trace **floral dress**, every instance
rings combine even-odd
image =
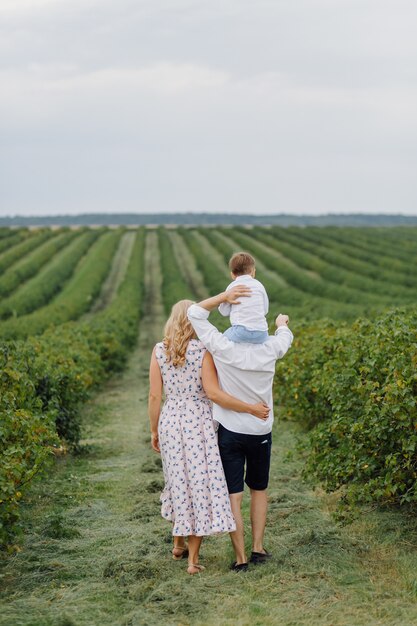
[[[172,534],[178,536],[204,536],[222,532],[234,531],[236,527],[230,506],[230,502],[212,419],[212,406],[202,387],[201,371],[205,348],[199,340],[193,338],[188,344],[185,366],[176,367],[167,362],[163,342],[156,344],[155,355],[161,371],[166,398],[160,416],[158,430],[165,482],[165,486],[161,496],[161,516],[173,523]]]

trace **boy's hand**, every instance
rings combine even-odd
[[[251,295],[252,291],[250,288],[242,285],[243,286],[237,286],[225,292],[224,291],[225,301],[231,304],[240,304],[239,298],[244,297],[248,297]]]
[[[284,326],[289,324],[289,319],[288,315],[283,314],[279,314],[276,319],[276,325],[278,329],[280,326]]]

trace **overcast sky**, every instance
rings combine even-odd
[[[96,212],[155,212],[196,211],[264,213],[391,212],[417,215],[417,0],[104,0],[0,0],[0,132],[0,215]]]

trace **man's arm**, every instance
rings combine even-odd
[[[191,306],[188,310],[188,317],[198,337],[209,351],[214,355],[221,352],[223,358],[230,358],[233,362],[235,353],[235,344],[226,337],[211,324],[208,319],[210,311],[216,308],[223,302],[228,302],[231,304],[240,304],[240,298],[250,295],[250,288],[243,286],[237,286],[230,290]],[[276,358],[280,359],[286,354],[292,343],[293,339],[293,335],[291,331],[288,327],[289,319],[287,315],[280,314],[276,319],[277,330],[274,336],[270,337],[270,341],[274,348]]]
[[[221,333],[208,320],[209,312],[219,307],[221,304],[226,303],[230,305],[235,304],[240,304],[239,298],[249,296],[251,291],[248,287],[242,286],[238,286],[207,299],[197,304],[192,305],[188,310],[188,317],[198,337],[212,354],[219,352],[223,352],[235,345]]]
[[[280,313],[276,319],[276,323],[277,329],[275,332],[275,336],[270,338],[273,343],[277,359],[281,359],[286,353],[291,346],[293,339],[293,335],[290,329],[288,328],[289,318],[288,316]]]

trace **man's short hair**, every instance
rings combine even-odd
[[[232,273],[237,276],[249,274],[255,269],[255,260],[249,253],[243,252],[234,253],[229,262],[229,268]]]

